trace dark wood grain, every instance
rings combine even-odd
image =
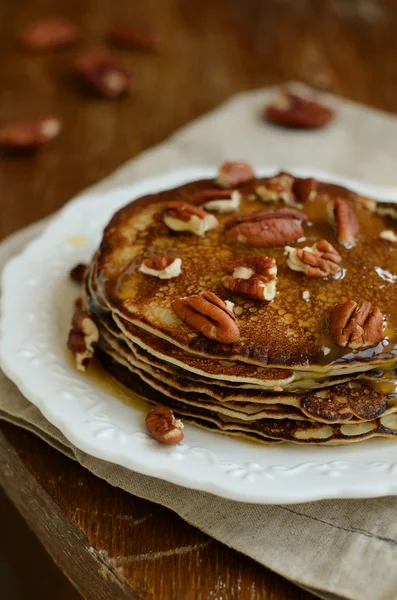
[[[236,598],[243,600],[265,598],[281,600],[308,600],[311,596],[271,573],[253,561],[231,550],[185,523],[168,509],[137,498],[109,485],[27,433],[12,426],[3,424],[0,433],[0,451],[2,458],[0,473],[0,483],[61,568],[87,600],[143,599],[148,600],[206,600]]]
[[[56,112],[66,121],[62,135],[50,146],[34,156],[0,156],[0,237],[56,210],[81,189],[107,175],[121,163],[170,135],[175,129],[222,102],[234,92],[300,78],[317,85],[320,80],[341,95],[396,113],[397,107],[397,36],[397,13],[395,0],[145,0],[120,0],[112,2],[105,0],[3,0],[0,4],[0,124],[16,119]],[[200,600],[217,598],[297,600],[311,597],[245,557],[208,538],[164,508],[133,497],[104,483],[27,433],[3,424],[0,433],[3,460],[0,473],[4,488],[66,574],[86,598],[196,599]],[[80,48],[104,46],[104,33],[110,24],[128,20],[147,20],[164,38],[164,51],[159,55],[114,50],[133,72],[134,88],[131,94],[117,101],[100,99],[86,92],[74,75],[71,66]],[[16,41],[16,33],[34,18],[47,14],[67,15],[80,25],[82,38],[76,46],[43,55],[28,54]]]

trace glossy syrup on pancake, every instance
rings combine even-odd
[[[218,359],[211,359],[189,353],[161,338],[157,338],[147,331],[129,323],[117,316],[112,316],[109,310],[105,310],[100,304],[91,284],[89,286],[87,302],[90,312],[96,316],[96,320],[103,330],[112,335],[128,347],[134,357],[153,366],[169,373],[174,377],[182,376],[194,382],[204,382],[211,385],[218,383],[223,389],[235,386],[243,387],[260,391],[273,389],[294,391],[307,390],[314,388],[336,385],[360,376],[360,372],[352,374],[343,369],[341,373],[332,373],[332,376],[325,377],[318,373],[315,377],[299,371],[295,373],[284,368],[280,369],[260,367],[241,362]]]
[[[395,308],[397,300],[397,246],[380,238],[381,231],[390,228],[390,221],[368,210],[352,193],[335,186],[321,185],[315,200],[305,202],[302,210],[310,220],[304,225],[305,239],[296,246],[310,246],[324,238],[335,246],[342,257],[343,270],[338,277],[317,280],[288,269],[283,248],[256,249],[225,242],[224,227],[231,215],[216,215],[221,225],[203,238],[188,234],[170,232],[161,219],[162,210],[168,201],[182,198],[188,200],[193,192],[214,186],[212,181],[201,181],[150,196],[132,203],[117,213],[106,229],[97,259],[97,279],[100,292],[109,308],[127,322],[192,353],[208,357],[226,358],[260,365],[310,370],[330,370],[338,365],[352,370],[379,363],[391,368],[397,361],[397,325]],[[213,291],[222,298],[232,301],[243,310],[237,319],[241,334],[240,343],[222,345],[197,333],[178,319],[171,309],[172,300],[205,290]],[[349,300],[368,300],[378,307],[386,317],[387,327],[385,341],[374,347],[352,351],[335,344],[327,327],[326,316],[333,304]],[[230,294],[220,285],[228,263],[242,256],[265,255],[276,259],[278,267],[277,296],[272,303],[261,303]],[[347,249],[337,243],[334,225],[327,219],[330,197],[342,196],[353,205],[360,225],[360,238],[354,247]],[[141,274],[137,269],[145,257],[164,255],[182,259],[182,275],[166,282]],[[248,200],[260,180],[239,188],[242,194],[241,213],[268,208],[264,202]],[[310,302],[302,299],[302,287],[310,292]],[[271,203],[269,210],[284,204]],[[330,349],[326,355],[323,348]]]

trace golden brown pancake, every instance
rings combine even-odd
[[[115,361],[106,353],[99,351],[98,357],[107,370],[115,376],[118,381],[128,381],[135,394],[151,403],[161,402],[174,410],[175,414],[184,420],[208,429],[214,429],[224,433],[252,438],[264,443],[286,441],[302,444],[314,444],[329,445],[362,441],[374,437],[397,437],[397,414],[384,415],[369,422],[352,422],[333,424],[327,424],[309,420],[302,420],[294,418],[264,418],[248,421],[217,412],[206,406],[189,405],[169,397],[163,402],[163,398],[158,392],[139,377],[131,373],[121,364]]]
[[[255,189],[268,180],[259,179],[239,187],[242,202],[236,214],[215,213],[220,225],[203,236],[169,230],[163,221],[164,209],[169,201],[191,202],[197,192],[214,188],[214,181],[198,181],[134,201],[116,213],[104,231],[102,242],[90,265],[83,287],[83,306],[94,318],[99,330],[98,357],[109,373],[148,402],[165,404],[189,422],[230,435],[240,435],[268,443],[287,441],[324,444],[347,443],[375,436],[390,437],[397,435],[397,386],[395,370],[397,362],[397,245],[379,234],[393,227],[392,212],[380,210],[377,202],[359,196],[339,186],[319,183],[315,197],[303,203],[301,209],[304,238],[290,245],[301,248],[327,239],[341,256],[341,271],[324,278],[313,278],[289,268],[284,247],[258,248],[230,242],[230,222],[258,210],[271,212],[286,207],[284,201],[265,203],[255,196]],[[221,343],[206,337],[178,318],[172,307],[173,300],[206,291],[213,292],[221,299],[233,302],[240,340],[234,343]],[[369,347],[352,349],[337,344],[329,328],[329,312],[337,302],[369,301],[383,313],[386,325],[384,340]],[[230,264],[242,258],[268,256],[277,262],[277,294],[271,302],[254,300],[229,291],[221,284]],[[339,244],[338,231],[329,216],[335,199],[341,197],[357,217],[360,233],[356,244]],[[142,261],[161,256],[182,259],[182,272],[177,278],[164,280],[139,272]]]
[[[387,276],[397,274],[397,247],[379,237],[387,219],[369,210],[351,194],[345,191],[344,196],[354,207],[360,226],[360,239],[353,248],[347,249],[337,242],[335,228],[327,216],[331,196],[340,196],[340,188],[328,185],[321,186],[315,200],[306,202],[302,210],[310,221],[304,225],[305,239],[300,245],[311,245],[323,238],[335,246],[342,257],[343,272],[340,278],[314,279],[288,269],[283,247],[258,249],[225,242],[225,224],[231,219],[230,215],[216,214],[221,226],[201,237],[186,233],[171,232],[162,221],[162,212],[167,202],[182,198],[188,200],[195,191],[214,186],[212,181],[201,181],[143,198],[128,205],[117,213],[106,228],[97,258],[96,268],[99,291],[111,311],[127,321],[185,350],[210,358],[226,358],[261,365],[299,369],[326,369],[335,364],[349,367],[375,363],[396,364],[396,316],[390,311],[397,301],[397,288]],[[203,291],[211,290],[225,300],[230,300],[243,309],[238,318],[241,340],[234,344],[223,345],[193,332],[189,326],[180,322],[171,308],[171,303],[174,299]],[[351,299],[366,299],[378,307],[386,317],[388,325],[388,343],[352,352],[334,343],[326,324],[326,315],[335,303]],[[228,262],[251,255],[265,255],[275,258],[278,266],[277,297],[270,303],[246,299],[228,293],[221,284]],[[145,257],[164,255],[183,259],[182,274],[175,279],[164,281],[140,273],[138,269]],[[243,196],[240,210],[242,214],[267,207],[263,202],[248,199],[260,181],[239,188]],[[310,301],[306,303],[302,297],[302,286],[310,292]],[[332,349],[326,356],[323,352],[323,346]]]

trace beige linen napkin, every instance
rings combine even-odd
[[[249,556],[269,568],[323,598],[342,597],[357,600],[391,600],[397,598],[397,500],[393,498],[370,500],[338,500],[287,506],[267,506],[240,503],[187,489],[139,474],[89,456],[71,445],[57,429],[47,422],[38,410],[24,398],[10,381],[0,373],[0,417],[32,431],[50,444],[114,486],[172,509],[188,522],[225,544]],[[217,164],[226,159],[245,159],[256,165],[273,165],[277,167],[307,166],[319,168],[371,182],[392,185],[396,182],[395,161],[397,154],[397,118],[346,101],[330,98],[337,111],[337,120],[327,130],[316,132],[294,132],[277,129],[260,121],[260,111],[271,90],[259,90],[240,94],[213,112],[181,130],[169,140],[122,167],[112,176],[94,187],[100,191],[184,165]],[[13,235],[0,246],[0,268],[34,236],[41,232],[42,222]],[[390,452],[396,451],[395,445],[390,444]]]

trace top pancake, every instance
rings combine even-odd
[[[224,226],[236,213],[224,215],[215,213],[220,226],[203,237],[170,231],[162,221],[161,214],[168,201],[175,200],[189,201],[190,196],[199,190],[214,188],[214,181],[200,181],[145,197],[131,203],[116,213],[105,230],[100,248],[91,268],[95,267],[99,292],[109,308],[131,323],[186,350],[208,357],[221,357],[273,367],[330,371],[337,366],[350,368],[380,364],[386,367],[395,365],[397,360],[397,288],[391,275],[397,275],[397,245],[379,238],[380,231],[392,228],[392,220],[369,211],[356,195],[337,186],[320,184],[316,198],[305,203],[302,210],[310,220],[304,224],[305,239],[294,246],[310,246],[324,238],[336,247],[342,258],[343,276],[339,278],[315,279],[291,270],[287,265],[283,247],[256,249],[225,242]],[[243,309],[236,319],[242,337],[238,343],[223,345],[201,335],[178,319],[170,306],[174,299],[206,291],[214,291],[222,299],[232,301]],[[386,340],[377,346],[356,351],[335,344],[327,327],[326,316],[336,302],[368,300],[379,308],[387,320]],[[277,295],[273,302],[260,302],[233,295],[223,288],[221,280],[226,271],[226,264],[243,256],[263,255],[275,258],[278,266]],[[342,197],[353,205],[360,225],[360,239],[353,248],[347,249],[337,243],[335,227],[327,217],[331,197]],[[138,269],[144,258],[167,256],[182,259],[182,275],[170,280],[163,280],[140,273]],[[262,179],[239,187],[242,197],[239,213],[284,207],[283,202],[271,203],[248,199]],[[310,292],[310,302],[305,302],[302,297],[302,289]],[[323,351],[323,347],[331,349],[327,355]]]

